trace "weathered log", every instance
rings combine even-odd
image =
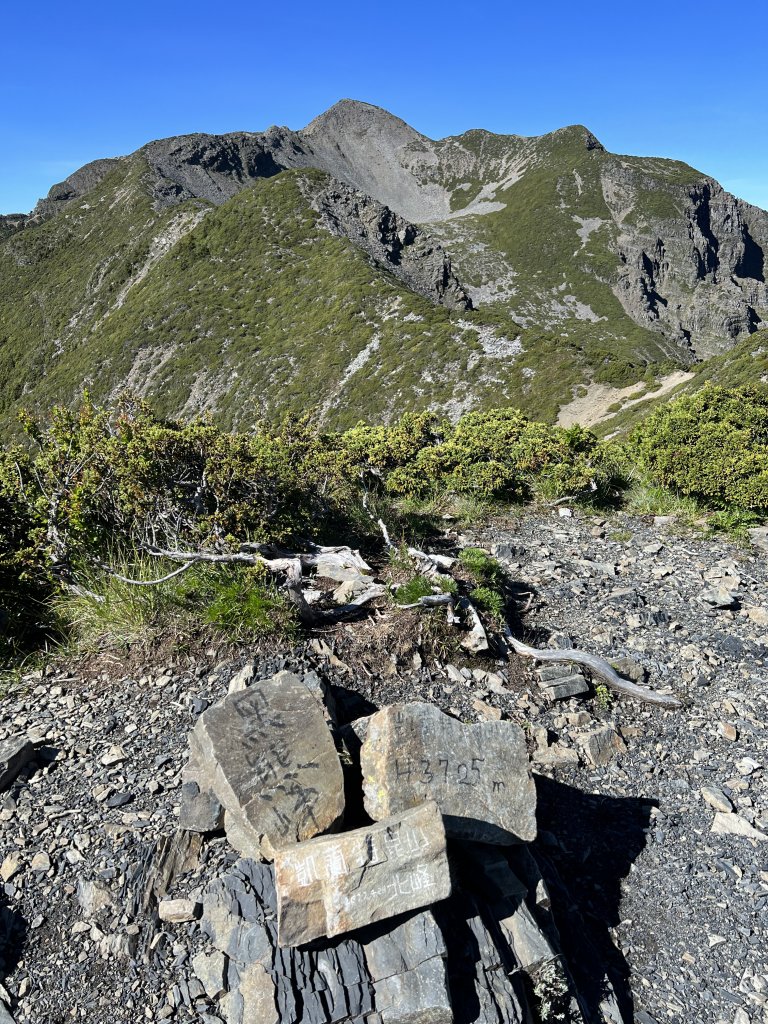
[[[421,607],[433,607],[453,604],[453,595],[447,594],[436,594],[423,596],[416,601],[408,604],[399,604],[395,606],[399,609],[406,610]]]

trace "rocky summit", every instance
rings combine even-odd
[[[712,178],[677,161],[611,155],[587,128],[576,125],[534,138],[475,130],[434,142],[383,109],[345,99],[300,131],[277,127],[218,136],[198,134],[151,142],[131,155],[95,160],[52,188],[31,213],[0,218],[0,412],[9,417],[21,403],[46,407],[54,401],[72,402],[86,386],[99,399],[126,387],[151,398],[165,414],[189,416],[206,410],[227,426],[248,425],[268,413],[312,407],[321,423],[348,426],[361,417],[386,422],[410,409],[435,408],[454,418],[470,407],[513,403],[539,418],[572,420],[580,397],[605,410],[642,397],[649,385],[696,387],[706,375],[730,382],[767,373],[763,333],[768,300],[765,265],[768,214],[728,194]]]

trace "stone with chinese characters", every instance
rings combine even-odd
[[[447,835],[501,845],[531,841],[536,837],[536,796],[523,731],[511,722],[489,721],[466,725],[423,702],[386,707],[369,718],[360,754],[366,811],[376,821],[434,799],[443,815]]]
[[[276,848],[309,839],[332,828],[342,818],[344,807],[344,785],[341,765],[317,691],[315,676],[307,686],[300,676],[282,671],[272,678],[253,682],[246,689],[229,695],[202,714],[190,736],[190,758],[184,781],[196,783],[201,793],[211,793],[224,809],[224,827],[230,842],[244,857],[272,859]]]
[[[297,946],[322,936],[333,936],[434,903],[451,895],[451,885],[442,817],[436,804],[429,801],[398,816],[342,834],[318,838],[278,850],[275,857],[275,867],[278,904],[278,938],[280,946]]]

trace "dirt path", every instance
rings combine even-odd
[[[607,385],[595,383],[588,386],[583,394],[574,397],[572,401],[561,407],[557,420],[557,425],[565,427],[579,424],[585,427],[590,427],[609,419],[616,413],[610,410],[615,403],[622,403],[622,411],[647,399],[660,397],[691,378],[693,374],[686,371],[677,371],[661,379],[661,386],[652,392],[643,392],[644,384],[640,382],[621,389]]]

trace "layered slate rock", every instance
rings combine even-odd
[[[430,1024],[453,1024],[454,1018],[451,1002],[446,967],[447,950],[444,938],[431,911],[426,909],[411,916],[373,938],[363,943],[367,967],[373,986],[375,1004],[383,1024],[421,1024],[424,1020]]]
[[[0,742],[0,791],[8,788],[22,769],[35,756],[35,746],[24,736],[16,736]]]
[[[450,895],[451,885],[442,817],[435,802],[429,801],[398,816],[339,835],[323,837],[279,850],[275,858],[275,873],[278,898],[279,942],[281,946],[296,946],[323,936],[330,937],[440,901]]]
[[[434,800],[443,814],[446,832],[450,836],[498,844],[532,841],[536,835],[536,797],[522,729],[510,722],[488,721],[465,726],[430,704],[416,703],[386,707],[369,718],[360,755],[366,811],[376,821],[402,812],[427,800]]]
[[[190,736],[190,763],[185,774],[187,786],[196,785],[199,792],[188,795],[187,818],[192,827],[215,826],[218,820],[216,801],[224,808],[224,826],[230,843],[245,857],[272,859],[277,848],[306,840],[333,827],[341,819],[344,808],[344,786],[342,769],[318,692],[316,676],[306,681],[290,672],[281,672],[270,679],[256,681],[244,690],[232,693],[202,714]]]

